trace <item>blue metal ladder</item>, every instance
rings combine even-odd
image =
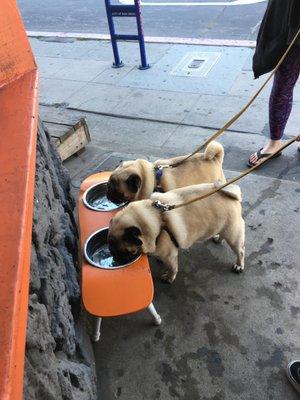
[[[140,50],[141,62],[139,69],[144,70],[150,68],[150,66],[147,62],[146,55],[142,22],[140,0],[134,0],[134,4],[130,5],[115,4],[111,4],[111,0],[105,0],[106,9],[111,40],[114,57],[115,60],[113,64],[113,68],[119,68],[124,65],[120,58],[118,48],[117,41],[120,40],[138,41]],[[120,34],[116,34],[114,24],[113,17],[136,17],[138,35]]]

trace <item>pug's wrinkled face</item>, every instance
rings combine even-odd
[[[111,175],[107,184],[107,198],[111,201],[117,204],[121,203],[135,200],[137,194],[142,184],[142,180],[138,172],[134,162],[130,161],[122,162],[114,172]]]
[[[124,262],[128,262],[134,258],[142,252],[142,248],[143,242],[140,237],[141,237],[142,233],[139,227],[135,226],[127,226],[122,224],[122,221],[112,219],[109,229],[108,238],[108,246],[111,253],[114,258],[119,261]]]

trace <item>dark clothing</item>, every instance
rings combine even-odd
[[[272,89],[269,102],[269,116],[270,138],[273,140],[280,140],[282,137],[292,109],[293,101],[293,91],[300,73],[300,46],[296,46],[291,49],[286,58],[275,73]]]
[[[257,44],[255,53],[253,59],[253,70],[255,78],[257,78],[261,75],[273,70],[279,60],[284,53],[300,27],[300,0],[269,0],[268,6],[260,27],[257,39]],[[300,36],[295,45],[300,46]]]

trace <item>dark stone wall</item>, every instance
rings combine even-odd
[[[37,153],[32,248],[31,272],[25,367],[24,396],[25,400],[89,400],[96,399],[96,379],[94,358],[90,342],[86,330],[85,322],[81,312],[78,259],[78,233],[74,215],[75,202],[71,194],[70,179],[48,135],[40,122],[37,146]]]

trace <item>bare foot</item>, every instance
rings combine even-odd
[[[272,140],[270,139],[266,145],[265,145],[261,151],[262,154],[270,154],[274,153],[279,149],[282,144],[282,141],[280,140]],[[249,160],[251,164],[256,165],[260,164],[263,160],[263,159],[258,160],[257,153],[256,151],[255,153],[251,154]]]

